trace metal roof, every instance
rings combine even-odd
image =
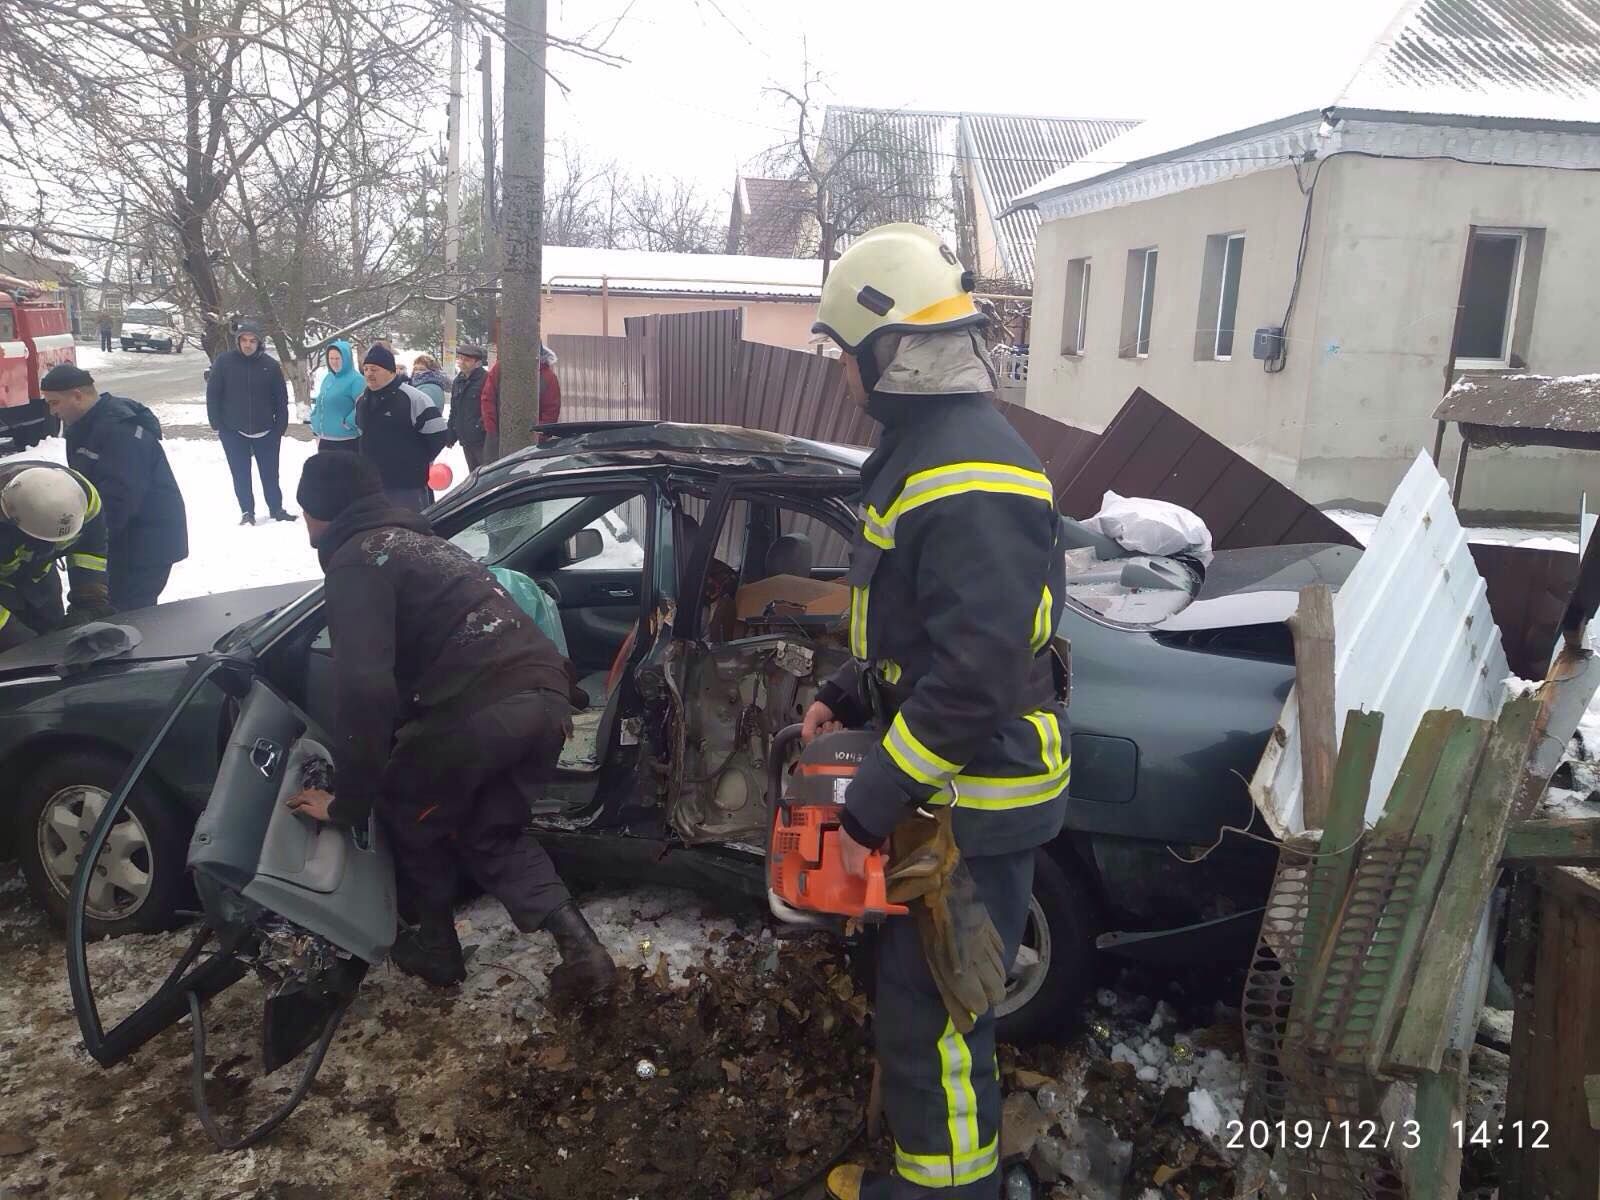
[[[1474,436],[1475,442],[1495,441],[1494,430],[1513,434],[1504,440],[1528,441],[1511,431],[1534,435],[1542,433],[1600,436],[1600,374],[1559,377],[1520,374],[1503,376],[1465,377],[1455,383],[1433,414],[1436,419],[1480,427],[1484,436]]]
[[[807,179],[755,178],[739,176],[736,181],[729,237],[729,253],[773,257],[806,257],[816,249],[816,225],[811,184]]]
[[[1402,119],[1421,115],[1462,120],[1514,120],[1552,126],[1600,125],[1600,0],[1406,0],[1380,31],[1359,20],[1330,15],[1316,55],[1287,55],[1282,63],[1238,63],[1237,69],[1251,72],[1256,86],[1214,108],[1186,91],[1184,107],[1158,116],[1100,148],[1093,163],[1069,164],[1023,193],[1016,202],[1029,205],[1048,195],[1071,191],[1111,175],[1224,147],[1248,131],[1270,128],[1330,110],[1372,118]]]
[[[547,291],[599,291],[603,278],[609,291],[660,295],[680,293],[724,297],[769,296],[776,298],[814,300],[820,296],[822,268],[821,260],[734,255],[671,253],[627,249],[547,246],[543,247],[541,277]]]
[[[849,156],[844,170],[854,191],[874,193],[873,221],[905,220],[928,224],[947,236],[954,246],[960,241],[958,225],[966,203],[956,188],[963,161],[972,163],[974,178],[993,221],[992,233],[999,248],[1001,272],[1020,282],[1031,282],[1038,220],[1030,211],[1001,218],[1017,196],[1062,167],[1083,157],[1138,124],[1129,120],[1092,120],[1028,115],[916,111],[830,106],[825,115],[821,137],[826,153],[837,159]]]

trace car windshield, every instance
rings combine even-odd
[[[1066,551],[1067,602],[1105,621],[1124,626],[1147,627],[1158,625],[1189,606],[1197,595],[1204,576],[1194,560],[1143,555],[1101,559],[1093,547]]]
[[[167,310],[152,308],[129,308],[124,311],[123,320],[124,324],[137,324],[157,326],[167,326],[171,324],[171,316]]]

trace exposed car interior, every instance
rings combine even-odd
[[[1159,625],[1189,606],[1198,594],[1205,574],[1200,560],[1189,556],[1168,557],[1139,554],[1074,519],[1061,518],[1059,540],[1066,549],[1067,602],[1102,620],[1123,626],[1148,627]]]

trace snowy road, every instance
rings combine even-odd
[[[92,373],[99,389],[131,398],[160,411],[162,405],[187,402],[198,406],[199,424],[205,425],[203,407],[205,385],[204,376],[208,361],[203,351],[194,345],[179,354],[165,355],[152,353],[116,351],[105,353],[94,347],[79,345],[77,349],[77,364]]]

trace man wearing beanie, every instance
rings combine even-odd
[[[108,577],[110,603],[118,610],[125,611],[155,606],[175,564],[188,556],[185,503],[161,443],[162,432],[159,421],[147,407],[130,399],[98,391],[89,372],[65,362],[52,368],[40,381],[40,390],[52,414],[64,424],[68,464],[89,479],[102,497],[108,540]]]
[[[360,453],[376,467],[385,493],[394,505],[419,512],[432,501],[427,482],[428,467],[444,446],[449,432],[439,407],[419,389],[406,382],[397,374],[395,358],[387,346],[380,342],[368,349],[361,368],[368,387],[356,403],[356,421],[361,430]]]
[[[616,967],[569,895],[545,851],[526,830],[530,804],[555,766],[570,724],[571,666],[482,566],[457,546],[434,535],[426,519],[391,502],[375,465],[364,456],[323,452],[306,461],[297,496],[326,577],[325,603],[335,674],[334,784],[332,792],[310,789],[289,798],[290,807],[315,819],[362,826],[375,811],[394,853],[398,888],[419,919],[391,951],[397,967],[438,987],[460,983],[466,974],[452,911],[463,870],[504,905],[520,931],[550,931],[563,959],[551,978],[552,993],[573,1000],[607,990]]]

